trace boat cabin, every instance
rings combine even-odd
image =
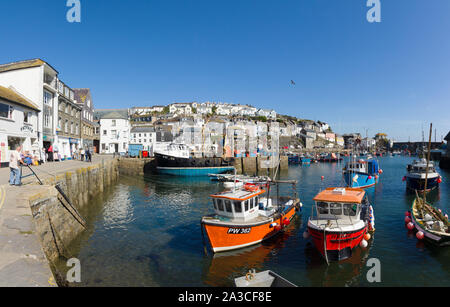
[[[420,161],[415,161],[411,164],[408,165],[407,170],[410,173],[415,173],[422,174],[426,173],[427,165],[427,163],[425,159],[424,159]],[[428,166],[428,173],[435,173],[436,171],[434,164],[431,160]]]
[[[259,216],[260,206],[265,207],[269,203],[270,205],[270,198],[269,200],[259,197],[267,191],[255,188],[253,192],[243,188],[235,190],[227,191],[217,194],[211,195],[213,202],[215,212],[218,216],[240,221],[246,221],[254,219]]]
[[[169,144],[163,148],[159,149],[159,148],[154,150],[155,153],[157,153],[173,157],[182,158],[190,158],[190,149],[187,145],[181,144],[177,144],[171,143],[173,144]]]
[[[334,220],[338,219],[359,220],[361,212],[361,206],[365,200],[365,191],[361,189],[351,188],[328,188],[317,195],[314,199],[315,203],[316,215],[318,219]]]
[[[379,166],[377,161],[375,160],[370,160],[366,161],[364,160],[360,160],[356,162],[348,162],[344,170],[368,174],[370,175],[374,175],[378,174],[379,170]]]

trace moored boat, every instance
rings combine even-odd
[[[305,157],[301,157],[301,164],[304,165],[310,165],[311,163],[311,158]]]
[[[418,239],[425,239],[430,242],[439,246],[450,246],[450,233],[448,217],[444,216],[441,211],[440,211],[431,205],[425,202],[421,198],[417,197],[413,202],[412,208],[409,214],[409,219],[418,233],[416,235]]]
[[[374,233],[374,213],[372,208],[363,189],[345,188],[329,188],[322,191],[314,197],[315,204],[312,215],[308,222],[308,229],[307,236],[311,236],[315,246],[327,262],[343,260],[351,257],[353,249],[361,244],[363,247],[367,246],[367,242],[371,237],[370,233]]]
[[[220,252],[237,249],[256,244],[272,237],[282,231],[284,228],[289,226],[290,222],[302,205],[297,197],[297,193],[295,187],[297,181],[291,181],[281,182],[270,182],[267,191],[263,189],[257,184],[247,184],[242,188],[230,190],[211,195],[213,201],[214,211],[214,215],[204,216],[201,221],[202,232],[205,231],[212,249],[215,252]],[[288,183],[293,185],[293,196],[284,196],[276,195],[272,196],[270,192],[272,186],[278,185],[283,183]]]
[[[434,163],[430,160],[427,169],[427,160],[424,158],[420,160],[415,160],[407,166],[407,174],[404,176],[403,181],[406,181],[406,186],[407,190],[412,191],[416,191],[423,193],[425,189],[427,192],[432,190],[437,189],[442,180],[439,173],[436,170]],[[426,190],[425,188],[425,182],[426,183]]]
[[[355,188],[367,188],[375,185],[379,182],[379,177],[382,173],[377,160],[371,159],[366,160],[360,159],[362,160],[348,162],[343,169],[343,173],[344,179],[348,187]]]
[[[220,157],[193,157],[191,154],[188,146],[181,144],[170,144],[163,150],[155,150],[155,158],[157,166],[157,171],[162,174],[181,176],[206,176],[211,173],[225,173],[234,170],[233,159],[226,160]]]
[[[266,287],[264,288],[271,287],[298,287],[279,275],[269,270],[258,273],[254,270],[247,272],[246,276],[240,277],[235,279],[235,283],[236,287],[259,287],[257,288]]]

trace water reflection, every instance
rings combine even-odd
[[[347,286],[370,285],[366,279],[368,257],[379,258],[382,264],[382,286],[414,286],[429,285],[450,286],[449,249],[437,249],[417,240],[413,234],[409,235],[404,223],[404,212],[410,209],[414,196],[406,194],[402,179],[409,158],[380,158],[380,164],[384,172],[378,185],[367,190],[370,201],[374,206],[377,232],[367,251],[356,247],[352,258],[328,266],[309,240],[305,240],[302,236],[313,205],[313,198],[321,188],[343,185],[342,163],[325,163],[313,164],[307,167],[297,166],[290,167],[288,173],[280,175],[281,179],[297,179],[299,195],[304,206],[302,216],[297,216],[286,232],[259,245],[238,251],[205,256],[199,218],[213,212],[209,195],[222,190],[222,184],[212,182],[207,178],[186,178],[152,175],[144,177],[121,177],[118,185],[106,190],[81,213],[88,219],[88,230],[70,248],[73,255],[81,260],[83,270],[82,285],[103,286],[233,286],[233,278],[247,274],[248,269],[272,270],[299,286]],[[442,171],[443,182],[439,190],[429,196],[429,201],[446,212],[450,212],[450,174]],[[290,187],[282,187],[281,192],[290,192]]]
[[[291,226],[281,233],[274,237],[254,246],[238,250],[213,254],[210,258],[210,264],[204,268],[203,276],[205,284],[209,286],[216,286],[229,287],[234,285],[234,278],[244,276],[250,269],[254,269],[258,272],[270,269],[270,262],[277,258],[279,251],[284,249],[287,241],[293,236],[299,235],[297,229],[301,228],[302,220],[298,216],[292,220]]]

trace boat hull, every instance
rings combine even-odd
[[[410,211],[411,215],[411,220],[414,225],[417,232],[421,231],[424,235],[424,238],[429,242],[435,245],[440,246],[450,246],[450,235],[439,235],[430,231],[426,230],[422,225],[422,224],[418,222],[417,218],[414,213],[415,211],[416,213],[416,201],[418,200],[415,200],[412,207],[412,210]]]
[[[282,215],[264,222],[253,224],[243,225],[242,223],[236,224],[231,223],[227,225],[219,224],[204,218],[202,220],[202,226],[205,230],[212,249],[215,253],[238,249],[257,244],[274,236],[283,230],[286,226],[282,226],[280,230],[273,226],[273,222],[282,225],[285,219],[292,220],[296,213],[296,208],[297,204],[293,204],[286,209]]]
[[[423,192],[425,188],[425,179],[421,178],[417,178],[411,177],[406,176],[406,186],[409,191],[416,191]],[[427,191],[435,190],[435,189],[439,188],[438,177],[434,177],[436,178],[429,178],[427,182]]]
[[[186,158],[176,157],[158,153],[154,153],[157,166],[162,167],[175,167],[179,168],[182,167],[186,168],[213,167],[232,166],[233,164],[232,158],[230,161],[227,161],[222,158],[207,157],[193,158]]]
[[[157,166],[157,172],[161,174],[169,175],[173,176],[190,177],[198,177],[207,176],[212,173],[219,174],[234,170],[234,167],[229,166],[215,167],[163,167]]]
[[[358,246],[363,239],[365,234],[367,233],[367,226],[364,227],[355,231],[347,232],[332,231],[320,229],[316,229],[309,221],[308,226],[308,231],[312,238],[315,246],[322,256],[330,261],[339,261],[351,258],[353,249]],[[326,251],[325,248],[325,239],[326,241]]]
[[[355,188],[368,188],[374,186],[378,183],[379,177],[377,176],[372,176],[364,173],[360,173],[350,172],[345,171],[344,174],[344,179],[348,187]],[[357,174],[357,177],[356,182],[353,180]]]

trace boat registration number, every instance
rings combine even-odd
[[[251,232],[251,228],[229,228],[228,230],[228,234],[247,234]]]

